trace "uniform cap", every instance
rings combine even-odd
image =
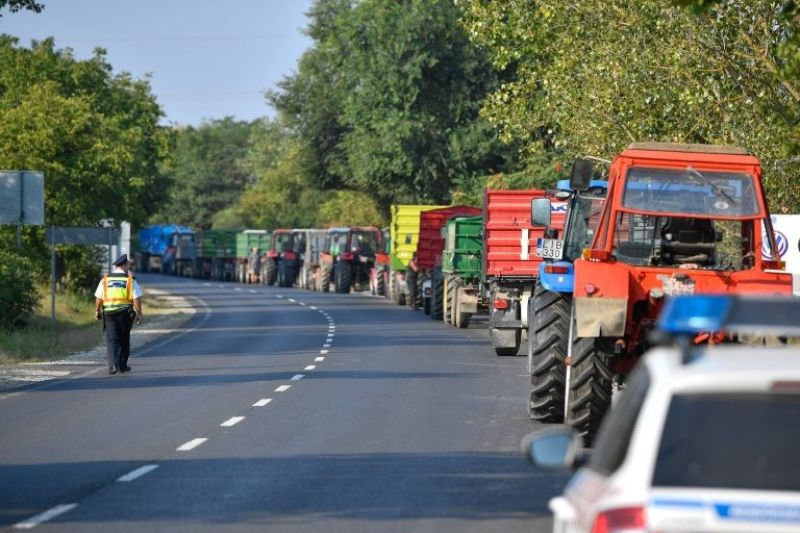
[[[114,266],[120,266],[128,262],[128,258],[127,254],[123,254],[118,257],[113,263]]]

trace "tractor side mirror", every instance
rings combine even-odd
[[[589,188],[590,181],[594,171],[593,165],[591,161],[584,159],[576,159],[573,163],[570,175],[570,188],[574,191],[583,191]]]
[[[531,200],[531,220],[533,226],[540,226],[549,227],[551,223],[551,201],[547,198],[540,198]]]

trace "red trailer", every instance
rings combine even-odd
[[[420,213],[420,230],[416,253],[408,271],[407,276],[409,291],[410,297],[406,299],[410,307],[415,308],[421,303],[425,314],[430,315],[435,319],[441,319],[443,298],[443,277],[441,273],[441,258],[444,247],[444,240],[442,236],[442,228],[451,217],[458,216],[476,216],[481,214],[481,209],[464,205],[457,205],[444,208],[428,210]]]
[[[546,227],[534,227],[531,222],[531,200],[549,197],[548,191],[538,189],[522,190],[487,190],[484,199],[484,289],[488,294],[490,314],[489,325],[493,346],[497,355],[517,355],[524,334],[527,335],[528,319],[527,315],[528,301],[532,295],[538,275],[539,264],[542,259],[535,254],[537,240],[544,237]],[[567,204],[551,197],[551,229],[563,230]]]

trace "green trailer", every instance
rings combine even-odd
[[[198,235],[196,246],[196,261],[194,271],[198,277],[223,281],[234,281],[236,258],[236,236],[239,230],[203,230]]]
[[[458,216],[450,219],[442,229],[445,245],[442,257],[442,272],[444,280],[442,317],[445,323],[461,328],[467,328],[473,315],[486,310],[486,299],[482,297],[481,286],[483,262],[483,243],[482,238],[483,218],[479,216]]]
[[[262,230],[246,229],[236,234],[236,279],[241,283],[258,283],[260,274],[262,257],[270,247],[271,233],[266,230]],[[255,249],[255,259],[251,260],[251,255]]]

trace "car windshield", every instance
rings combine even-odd
[[[788,491],[800,491],[800,464],[794,444],[800,441],[800,426],[797,415],[800,410],[800,395],[790,394],[743,393],[739,394],[706,394],[678,395],[673,398],[664,427],[653,478],[653,486]]]
[[[622,206],[634,210],[656,213],[666,213],[696,215],[711,215],[717,218],[751,216],[760,214],[752,176],[744,173],[699,171],[689,166],[684,170],[635,167],[629,170],[626,180]]]

